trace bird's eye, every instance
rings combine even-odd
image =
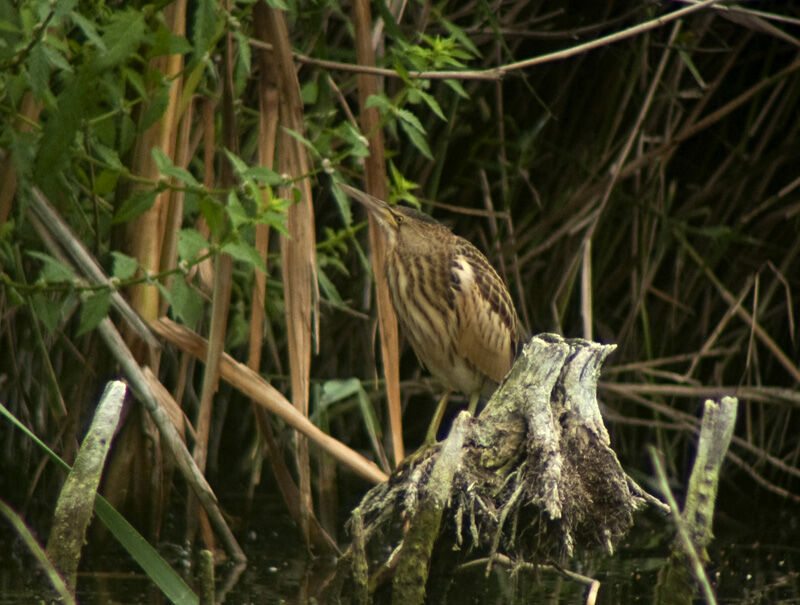
[[[402,223],[404,219],[404,216],[401,214],[397,214],[396,216],[396,220],[398,225]]]

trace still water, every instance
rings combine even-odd
[[[734,604],[800,604],[800,511],[796,505],[780,505],[768,511],[757,508],[734,515],[722,513],[717,521],[716,538],[709,552],[711,560],[707,569],[719,602]],[[226,604],[306,603],[329,572],[325,562],[310,559],[279,499],[261,497],[249,521],[236,533],[248,557],[248,566],[238,573],[223,565],[217,568],[217,591]],[[597,556],[570,563],[570,569],[601,582],[597,598],[599,604],[651,603],[659,572],[667,557],[671,534],[660,519],[641,514],[627,540],[613,556]],[[528,603],[572,604],[586,601],[587,586],[544,568],[513,571],[496,565],[487,577],[485,564],[459,571],[448,591],[448,602],[484,604]],[[111,539],[100,542],[91,542],[78,579],[78,601],[82,604],[150,604],[167,602]],[[3,528],[0,540],[14,543],[0,550],[0,605],[47,602],[46,582],[20,544]],[[191,568],[190,559],[175,543],[162,543],[158,548],[178,571]]]

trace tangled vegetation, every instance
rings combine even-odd
[[[685,479],[704,398],[733,394],[740,400],[739,423],[727,458],[729,489],[800,502],[800,374],[796,319],[800,270],[800,179],[797,172],[800,21],[785,12],[783,3],[760,3],[757,11],[708,0],[696,3],[487,3],[251,2],[107,2],[103,0],[0,0],[0,404],[67,463],[72,463],[106,382],[124,375],[132,386],[100,490],[153,544],[163,532],[165,516],[186,501],[187,535],[212,547],[215,537],[179,470],[193,465],[212,485],[251,500],[264,473],[273,476],[307,543],[325,553],[341,542],[340,478],[359,491],[378,479],[421,440],[438,392],[396,331],[380,281],[373,278],[380,243],[337,185],[352,183],[390,201],[417,205],[481,248],[506,279],[522,321],[531,333],[550,332],[617,345],[599,384],[602,411],[619,461],[643,480],[651,472],[645,445],[656,444],[672,478]],[[0,496],[41,536],[47,536],[64,475],[32,439],[4,418],[0,423]],[[265,403],[250,405],[251,394],[221,369],[227,355],[262,375]],[[147,328],[164,315],[208,340],[193,353]],[[139,401],[161,402],[184,445],[170,444]],[[109,344],[111,329],[146,377],[137,383]],[[188,449],[192,461],[176,462],[175,448]],[[339,443],[318,446],[315,430]]]

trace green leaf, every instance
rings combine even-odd
[[[357,397],[361,413],[373,448],[380,458],[382,458],[383,450],[381,445],[382,437],[382,433],[380,424],[377,419],[377,415],[371,401],[364,389],[362,384],[359,381],[359,388],[357,392]]]
[[[112,275],[120,280],[126,280],[132,278],[139,266],[138,262],[136,259],[118,251],[112,251],[113,261],[113,266]]]
[[[56,45],[47,44],[42,46],[42,49],[49,62],[54,68],[65,73],[74,73],[73,66],[68,61],[65,56],[65,51],[56,47]]]
[[[52,7],[53,13],[53,20],[56,21],[60,20],[63,16],[71,12],[77,3],[78,0],[62,0],[64,1],[55,2]],[[45,5],[42,5],[43,10]]]
[[[9,286],[5,286],[6,302],[7,306],[12,307],[16,307],[21,306],[25,304],[25,298],[19,293],[17,289]]]
[[[276,172],[264,166],[252,166],[247,169],[246,176],[254,179],[271,186],[275,186],[283,184],[284,180],[282,176]]]
[[[337,185],[331,189],[332,192],[341,216],[345,226],[350,227],[353,221],[352,214],[348,198]]]
[[[286,127],[282,127],[282,130],[298,141],[302,144],[315,156],[319,157],[319,153],[316,148],[310,140],[304,137],[295,131]]]
[[[102,70],[112,68],[125,61],[132,55],[137,52],[144,40],[147,30],[142,12],[133,9],[114,11],[108,24],[104,29],[103,40],[107,51],[100,55],[99,66]]]
[[[49,334],[53,334],[55,331],[61,318],[61,312],[62,306],[59,301],[53,301],[41,293],[37,292],[31,296],[31,303],[37,318],[44,326],[46,330]]]
[[[145,98],[148,96],[148,91],[141,73],[123,66],[119,70],[122,76],[124,76],[124,82],[129,85],[137,92],[140,97]]]
[[[355,378],[337,379],[327,381],[323,384],[320,402],[320,407],[328,407],[333,403],[353,397],[357,399],[364,423],[374,449],[380,458],[383,458],[383,449],[380,444],[381,438],[381,431],[377,416],[370,400],[366,393],[360,380]]]
[[[106,45],[98,32],[94,22],[86,18],[78,12],[72,11],[70,14],[70,18],[86,37],[89,42],[97,48],[97,50],[104,53],[107,52]]]
[[[74,270],[68,265],[43,252],[33,251],[27,251],[26,254],[43,262],[44,264],[39,274],[38,279],[42,279],[48,282],[54,282],[73,281],[76,277]]]
[[[465,33],[462,29],[443,18],[440,18],[439,22],[451,36],[457,40],[460,44],[476,57],[480,57],[482,56],[479,50]]]
[[[411,124],[401,119],[400,124],[401,128],[405,131],[414,146],[427,158],[431,160],[433,159],[430,149],[422,133],[411,125]]]
[[[367,145],[367,139],[349,122],[345,122],[340,130],[341,137],[351,145],[348,154],[356,158],[366,158],[369,154],[369,149]]]
[[[192,41],[194,48],[194,54],[196,59],[200,59],[208,53],[214,37],[217,26],[217,22],[219,18],[216,11],[217,3],[212,0],[200,0],[195,3],[194,22],[192,29]]]
[[[234,229],[238,228],[242,225],[252,222],[251,218],[244,207],[239,200],[238,196],[234,192],[230,192],[228,196],[227,203],[225,207]]]
[[[448,79],[444,82],[461,97],[465,99],[469,99],[469,95],[458,80]]]
[[[162,85],[152,94],[147,102],[146,107],[141,118],[139,128],[142,133],[149,128],[159,120],[163,115],[169,104],[170,94],[170,90],[168,86]]]
[[[110,303],[110,292],[104,289],[96,292],[83,301],[80,312],[78,329],[76,335],[79,336],[94,329],[108,314]]]
[[[162,591],[173,604],[196,605],[199,601],[197,597],[186,584],[179,575],[137,531],[102,495],[97,494],[94,505],[98,517],[136,562],[140,565],[147,575]],[[53,460],[63,469],[68,472],[72,468],[20,422],[0,403],[0,413],[32,440]]]
[[[120,153],[124,154],[131,149],[136,138],[136,126],[129,114],[125,114],[121,116],[119,126],[119,139],[118,148]]]
[[[238,311],[238,307],[233,309],[232,316],[229,316],[229,324],[226,336],[226,349],[234,349],[240,347],[248,342],[250,331],[250,325],[248,320],[242,313]]]
[[[215,241],[219,241],[222,237],[225,224],[225,211],[222,205],[216,200],[207,196],[203,196],[198,203],[198,207],[209,228],[212,237]]]
[[[102,170],[95,178],[92,189],[93,193],[101,196],[112,192],[116,187],[119,175],[119,172],[108,170]]]
[[[88,92],[90,86],[87,78],[77,76],[66,78],[67,82],[57,99],[57,109],[48,115],[44,126],[35,169],[35,177],[38,182],[47,181],[55,177],[71,156],[75,136],[81,120],[91,109],[93,104]]]
[[[389,203],[395,203],[400,200],[403,200],[419,210],[420,206],[419,200],[411,192],[419,187],[418,183],[412,181],[408,179],[402,174],[393,161],[389,161],[389,167],[390,177],[393,185],[390,195]]]
[[[347,379],[334,379],[325,381],[322,386],[322,393],[320,399],[320,405],[327,407],[331,404],[356,395],[362,388],[360,380],[356,378],[349,378]]]
[[[225,243],[222,247],[222,251],[229,254],[235,259],[246,263],[266,274],[266,266],[261,256],[253,246],[245,242],[239,238],[239,239]]]
[[[162,174],[172,177],[188,185],[200,187],[200,184],[189,171],[174,165],[171,160],[161,149],[154,147],[151,151],[152,156],[157,166]]]
[[[344,301],[332,281],[327,276],[322,268],[318,266],[317,269],[317,276],[319,285],[326,300],[330,301],[335,305],[341,306],[345,305]]]
[[[416,89],[416,93],[419,94],[422,99],[435,114],[443,121],[447,121],[444,115],[440,106],[434,97],[430,94],[420,89]]]
[[[122,224],[127,223],[138,217],[150,209],[154,205],[157,195],[156,190],[145,190],[136,192],[123,203],[115,213],[111,224]]]
[[[227,149],[224,149],[225,154],[228,159],[231,163],[237,175],[242,175],[247,172],[248,168],[247,164],[240,158]]]
[[[255,222],[257,224],[265,224],[276,230],[283,235],[290,237],[290,234],[288,230],[288,218],[285,212],[278,212],[270,210],[259,213]]]
[[[383,113],[392,111],[393,107],[392,103],[389,100],[384,94],[373,94],[368,97],[366,104],[366,108],[376,107]]]
[[[109,147],[98,142],[93,143],[93,149],[103,162],[104,162],[111,168],[117,171],[123,171],[124,167],[116,150]]]
[[[184,37],[174,33],[162,23],[160,23],[156,32],[153,45],[148,56],[151,57],[173,54],[179,54],[183,55],[191,53],[193,48],[189,41]]]
[[[310,105],[316,103],[319,95],[319,91],[317,81],[311,80],[304,84],[301,88],[301,100],[304,105]]]
[[[199,232],[190,228],[180,230],[178,234],[178,242],[177,244],[179,256],[182,259],[191,262],[195,261],[202,253],[200,252],[209,250],[211,246],[207,239]]]
[[[410,111],[403,109],[397,109],[396,113],[401,122],[401,126],[407,125],[424,135],[426,132],[419,119]]]
[[[238,49],[236,71],[237,75],[240,75],[241,83],[237,83],[237,89],[244,85],[244,80],[251,72],[251,55],[250,44],[248,38],[239,28],[233,31],[237,42]],[[241,94],[241,90],[236,92]]]
[[[33,94],[36,99],[42,99],[48,91],[48,84],[50,72],[50,63],[44,50],[43,45],[39,44],[31,48],[26,64],[26,69],[27,79]]]
[[[399,40],[402,39],[405,34],[398,24],[396,17],[391,11],[385,0],[381,0],[373,3],[383,21],[387,39]]]
[[[174,313],[178,317],[188,326],[197,326],[202,318],[204,301],[202,296],[188,285],[185,280],[180,277],[176,277],[173,281],[172,289],[169,298],[170,303]]]

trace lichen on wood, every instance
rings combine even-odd
[[[96,492],[111,442],[119,422],[122,406],[127,390],[126,383],[116,380],[107,384],[89,430],[81,446],[72,469],[65,482],[59,497],[47,546],[47,552],[54,564],[61,572],[70,588],[74,590],[77,576],[77,569],[85,539],[85,534],[93,513]]]
[[[699,586],[706,602],[714,602],[713,589],[703,566],[709,561],[706,549],[713,537],[712,528],[720,470],[732,438],[737,413],[738,399],[724,396],[718,403],[708,399],[705,403],[696,456],[688,486],[684,508],[679,513],[674,497],[670,494],[662,464],[654,452],[654,465],[667,500],[673,512],[672,519],[676,529],[676,535],[667,564],[660,570],[654,601],[658,605],[687,605],[693,602]]]
[[[568,557],[598,549],[610,553],[632,525],[634,511],[646,502],[645,493],[624,473],[612,448],[597,404],[596,385],[601,366],[615,347],[577,339],[570,340],[544,333],[529,340],[516,363],[477,419],[462,411],[444,442],[405,459],[388,481],[370,490],[354,512],[349,529],[357,531],[358,554],[352,547],[341,558],[325,595],[333,601],[348,602],[357,561],[368,561],[369,591],[374,598],[411,605],[429,598],[426,587],[447,585],[449,577],[439,577],[433,584],[430,574],[448,574],[469,557],[506,555],[522,563],[563,562]]]

